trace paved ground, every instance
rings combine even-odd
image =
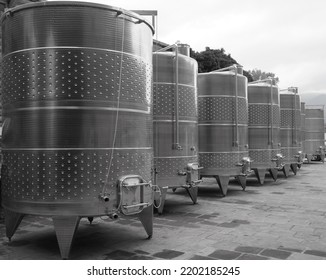
[[[81,221],[71,252],[71,259],[195,259],[284,259],[322,260],[326,259],[326,164],[316,163],[310,165],[304,164],[295,177],[292,172],[287,180],[282,174],[275,183],[269,176],[261,187],[255,178],[248,179],[246,192],[235,182],[231,182],[227,196],[222,198],[215,181],[206,179],[199,189],[198,204],[194,205],[183,189],[168,194],[164,214],[160,216],[155,213],[154,222],[154,237],[150,240],[146,240],[146,233],[137,219],[123,217],[115,221],[108,219],[96,219],[91,226],[86,219]],[[0,259],[61,259],[51,219],[30,216],[25,218],[10,243],[5,236],[3,221],[0,217]]]

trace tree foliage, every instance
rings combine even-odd
[[[261,80],[269,78],[269,77],[274,78],[275,83],[276,85],[279,81],[279,79],[274,73],[270,72],[265,72],[259,69],[258,69],[254,68],[256,69],[250,70],[248,72],[252,77],[253,81]]]
[[[237,63],[235,59],[232,58],[230,54],[226,54],[224,49],[223,48],[219,49],[211,49],[208,47],[206,47],[205,51],[199,52],[191,51],[191,57],[195,59],[198,63],[198,72],[201,73],[209,72],[230,66],[236,63]]]
[[[230,54],[226,54],[224,48],[218,49],[210,49],[208,46],[204,51],[200,52],[193,51],[192,48],[190,53],[191,57],[195,59],[198,63],[198,72],[201,73],[209,72],[223,68],[225,68],[238,63]],[[279,79],[274,73],[268,72],[264,72],[258,69],[254,69],[249,71],[243,70],[243,75],[247,77],[249,82],[250,82],[271,77],[275,78],[275,82],[278,83]]]

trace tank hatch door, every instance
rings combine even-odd
[[[127,215],[132,215],[140,213],[145,208],[153,204],[153,189],[150,182],[145,182],[141,176],[135,175],[122,176],[118,181],[118,187],[120,196],[120,200],[119,207],[122,214]]]

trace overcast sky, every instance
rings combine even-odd
[[[158,40],[171,44],[179,40],[183,43],[187,43],[196,51],[203,51],[207,46],[213,49],[223,48],[247,70],[257,68],[263,71],[276,73],[280,80],[279,88],[286,88],[290,86],[299,87],[300,94],[317,93],[326,93],[326,0],[275,0],[271,1],[261,0],[203,0],[199,1],[183,0],[96,0],[92,2],[102,3],[130,10],[158,10],[158,21],[157,32],[155,36]]]

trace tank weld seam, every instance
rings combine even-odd
[[[266,128],[270,129],[271,123],[269,122],[268,124],[264,125],[259,125],[249,124],[248,127],[249,129],[253,128],[254,130],[255,128],[268,129]],[[278,129],[281,127],[275,127],[274,125],[274,129]]]
[[[324,120],[324,118],[307,118],[307,117],[304,119],[309,120]]]
[[[262,152],[269,151],[278,151],[281,150],[277,148],[275,149],[268,148],[266,149],[250,149],[249,147],[249,152],[254,151],[264,151]]]
[[[116,148],[118,147],[110,148],[90,148],[84,147],[86,148],[2,148],[2,151],[72,151],[72,150],[76,151],[91,150],[89,151],[98,150],[152,150],[152,147],[132,147]]]
[[[197,158],[197,156],[195,155],[191,155],[193,156],[175,156],[159,157],[154,157],[154,159],[172,159],[187,158]]]
[[[29,107],[13,109],[8,109],[7,112],[22,111],[26,111],[45,110],[51,110],[49,109],[56,110],[75,110],[77,109],[92,110],[92,111],[97,110],[112,111],[131,112],[145,114],[151,114],[151,111],[149,107],[146,111],[142,110],[130,109],[126,108],[108,107],[102,107],[82,106],[44,106],[42,107]]]
[[[161,82],[153,82],[154,87],[156,85],[171,85],[175,86],[175,83]],[[196,88],[195,85],[191,85],[187,84],[178,83],[179,86],[182,86],[192,88]],[[193,94],[192,92],[191,94]]]
[[[212,123],[199,123],[198,126],[234,126],[237,124],[233,123],[228,124],[222,123],[224,124]],[[238,124],[238,126],[242,126],[246,127],[249,125],[247,124]]]
[[[251,105],[260,105],[271,106],[271,104],[267,103],[256,103],[248,102],[249,107]],[[275,106],[280,107],[280,105],[278,104],[272,104],[272,106]]]
[[[238,97],[231,95],[198,95],[198,98],[204,97],[203,98],[215,97],[219,97],[234,98],[240,98],[246,100],[247,100],[247,97],[241,96],[236,96]]]
[[[109,49],[99,48],[89,47],[85,47],[67,46],[57,46],[53,47],[40,47],[23,49],[17,50],[6,54],[1,58],[3,59],[10,55],[16,54],[24,52],[29,52],[35,50],[47,50],[51,49],[55,50],[60,49],[65,49],[69,50],[73,49],[80,50],[86,50],[99,51],[110,52],[115,53],[122,54],[122,51],[120,51]],[[129,55],[136,58],[143,60],[145,59],[140,55],[138,55],[130,53],[123,53],[123,55]]]
[[[179,120],[180,123],[193,123],[197,124],[198,123],[197,121],[189,120]],[[176,121],[174,120],[153,120],[153,122],[164,122],[171,123]]]
[[[240,153],[245,154],[246,154],[249,152],[245,150],[243,151],[236,151],[220,152],[199,152],[199,154],[242,154]]]

